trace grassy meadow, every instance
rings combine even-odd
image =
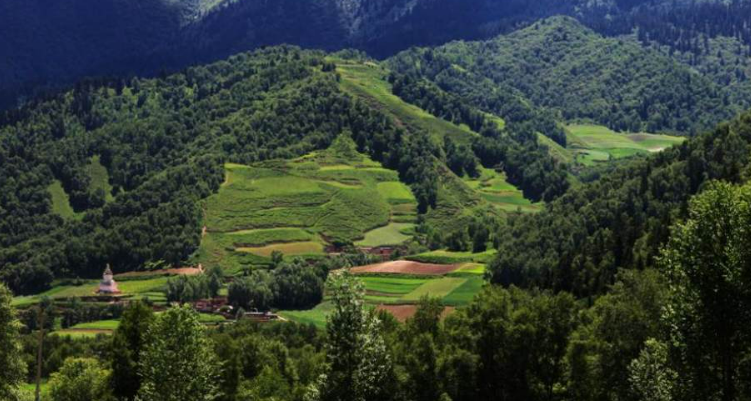
[[[58,180],[54,180],[47,189],[51,196],[52,200],[52,212],[64,218],[77,219],[82,219],[85,213],[76,213],[70,203],[70,198],[63,187],[62,182]],[[109,174],[106,168],[101,164],[99,156],[93,156],[86,168],[88,174],[90,179],[89,186],[89,190],[93,192],[100,189],[104,192],[106,202],[111,202],[114,198],[112,194],[112,187],[109,182]]]
[[[632,156],[638,154],[647,154],[661,151],[671,146],[682,143],[686,138],[673,136],[644,133],[628,134],[617,133],[603,126],[583,124],[581,125],[568,125],[566,129],[568,142],[568,148],[572,153],[576,162],[589,166],[602,162]]]

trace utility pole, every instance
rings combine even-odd
[[[37,362],[36,383],[35,401],[40,401],[40,391],[42,368],[42,364],[43,344],[44,336],[45,312],[43,306],[40,304],[38,308],[39,335],[38,339]]]

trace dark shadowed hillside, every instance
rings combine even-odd
[[[698,55],[703,38],[738,38],[744,47],[748,45],[749,32],[743,21],[751,12],[746,0],[738,0],[729,6],[707,1],[696,4],[654,1],[606,1],[594,3],[580,0],[508,1],[474,0],[312,0],[303,2],[290,0],[134,0],[74,0],[63,2],[8,0],[0,3],[0,34],[4,39],[0,45],[0,107],[16,106],[19,96],[67,85],[84,76],[150,74],[215,60],[258,47],[286,43],[312,48],[331,50],[352,47],[364,50],[376,57],[384,58],[415,45],[438,45],[457,39],[484,39],[527,26],[539,19],[560,14],[573,16],[597,31],[610,36],[629,34],[639,29],[643,43],[654,43]]]
[[[454,42],[438,48],[414,49],[400,54],[388,61],[395,71],[427,77],[446,90],[457,93],[488,111],[498,112],[507,102],[498,103],[493,100],[505,93],[520,93],[537,106],[553,110],[565,120],[585,119],[607,125],[616,130],[636,132],[644,131],[698,132],[734,115],[751,101],[751,92],[739,92],[738,88],[730,90],[697,73],[690,68],[656,51],[644,49],[638,43],[602,37],[569,17],[555,17],[537,23],[527,28],[483,42]]]

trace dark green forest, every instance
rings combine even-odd
[[[730,118],[751,103],[751,93],[736,87],[731,91],[694,72],[690,68],[655,51],[646,50],[634,42],[605,38],[588,29],[572,18],[557,17],[541,21],[525,29],[484,42],[455,42],[436,48],[411,49],[388,60],[388,64],[394,71],[427,78],[446,91],[456,94],[469,103],[513,121],[526,112],[524,105],[530,103],[564,120],[594,121],[617,131],[695,133],[711,128],[719,122]],[[534,119],[550,126],[552,118],[542,116]],[[537,129],[545,134],[549,130]]]
[[[165,70],[176,71],[187,66],[219,60],[236,53],[271,45],[290,44],[329,51],[355,47],[379,58],[387,58],[412,46],[437,46],[456,40],[484,40],[529,26],[542,19],[557,15],[570,15],[600,34],[610,37],[638,34],[641,44],[663,46],[671,53],[686,53],[686,63],[693,66],[717,52],[711,41],[737,41],[732,52],[748,56],[751,34],[747,22],[751,13],[751,4],[746,0],[719,1],[609,0],[596,2],[581,0],[502,1],[488,0],[384,0],[376,3],[362,0],[269,1],[199,0],[180,1],[160,0],[105,0],[94,3],[76,0],[61,4],[37,0],[7,0],[0,5],[0,53],[7,56],[0,59],[0,107],[9,108],[30,99],[36,94],[65,87],[86,76],[131,75],[155,75]],[[738,75],[746,83],[749,77]]]
[[[323,73],[323,54],[282,47],[241,56],[160,79],[98,82],[89,81],[78,84],[75,89],[5,114],[0,135],[3,162],[0,177],[4,194],[0,211],[1,275],[14,291],[28,294],[48,287],[53,277],[92,277],[98,275],[104,262],[112,260],[115,271],[130,271],[147,261],[161,260],[176,266],[194,251],[200,239],[201,215],[197,202],[215,191],[223,180],[223,161],[245,163],[274,158],[289,158],[327,147],[341,131],[349,131],[361,149],[401,173],[405,181],[422,190],[420,200],[427,207],[436,196],[429,191],[437,177],[433,169],[431,147],[424,146],[425,139],[407,137],[389,119],[338,91],[334,72]],[[114,200],[105,204],[101,193],[88,193],[89,183],[85,168],[92,156],[99,156],[110,174]],[[48,184],[59,179],[81,218],[64,220],[52,212]]]
[[[0,8],[0,65],[0,173],[0,401],[30,401],[38,379],[44,401],[453,401],[468,400],[597,401],[751,401],[751,55],[751,1],[557,0],[526,1],[458,0],[278,0],[241,1],[103,0],[97,5],[7,1]],[[326,210],[378,197],[334,221],[343,225],[366,208],[377,209],[379,226],[355,227],[345,239],[301,224],[233,227],[230,232],[206,227],[226,209],[241,216],[250,201],[291,215],[291,202],[257,201],[279,182],[330,190],[330,201],[310,207]],[[582,145],[572,126],[607,125],[610,137],[657,141],[657,133],[680,135],[669,149],[642,147],[622,157]],[[123,294],[94,294],[104,265],[111,265]],[[370,268],[384,260],[449,272],[430,276],[416,269],[397,274]],[[317,245],[316,254],[250,253],[267,245]],[[372,233],[401,239],[377,247],[364,244]],[[594,149],[607,157],[584,165],[577,156]],[[251,182],[226,191],[234,167],[236,179]],[[341,188],[362,192],[361,197],[337,197]],[[310,189],[287,197],[329,196]],[[323,173],[349,179],[322,181]]]

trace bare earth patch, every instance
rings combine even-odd
[[[350,271],[355,274],[375,273],[378,274],[400,274],[423,275],[444,275],[452,272],[459,268],[458,264],[446,265],[442,265],[400,260],[401,261],[393,261],[376,264],[357,267],[352,268]]]
[[[390,313],[399,321],[403,323],[404,322],[415,314],[417,309],[417,305],[389,305],[381,304],[375,309],[379,311],[382,310],[386,311]],[[441,319],[445,319],[447,316],[455,311],[455,307],[445,307],[443,313],[442,311]]]
[[[641,133],[637,133],[635,134],[631,134],[627,135],[629,138],[635,142],[642,142],[648,139],[650,136],[649,134]]]

